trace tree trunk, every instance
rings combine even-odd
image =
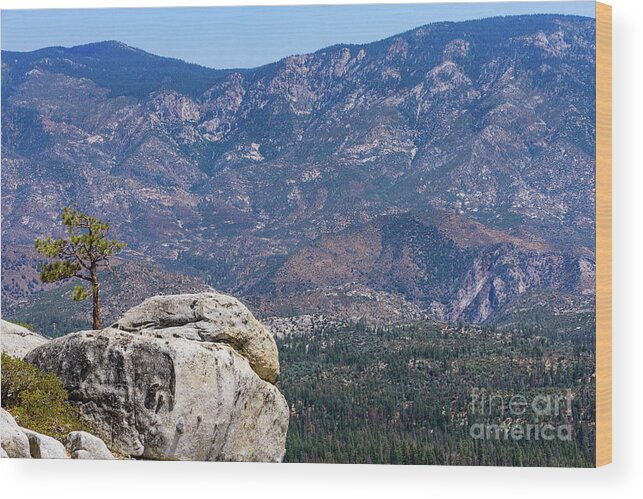
[[[93,329],[97,330],[101,328],[100,323],[100,314],[99,291],[99,286],[97,274],[97,269],[94,264],[90,269],[92,284],[93,313],[92,315],[93,323]]]

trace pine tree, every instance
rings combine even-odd
[[[109,266],[109,259],[118,253],[125,247],[125,243],[108,238],[110,226],[107,222],[80,212],[75,206],[63,208],[61,215],[62,221],[67,230],[67,238],[54,239],[50,236],[44,239],[36,238],[35,245],[37,251],[52,261],[42,262],[41,267],[40,278],[43,283],[51,283],[73,278],[78,278],[89,282],[91,286],[93,309],[92,317],[93,329],[100,329],[100,308],[98,270]],[[89,291],[81,285],[75,287],[72,297],[73,301],[82,301],[89,296]]]

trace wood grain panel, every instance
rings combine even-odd
[[[601,466],[612,462],[612,262],[612,65],[612,6],[596,2],[597,51],[596,58],[596,223],[597,230],[596,239],[596,363],[596,415],[597,419],[596,446],[596,466]]]

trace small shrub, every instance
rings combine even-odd
[[[68,401],[68,393],[64,388],[61,381],[55,374],[46,372],[21,360],[2,353],[1,360],[1,406],[11,413],[20,425],[31,430],[51,436],[59,440],[63,441],[69,432],[78,430],[91,431],[87,424],[80,420],[78,412]]]

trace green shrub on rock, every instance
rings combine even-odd
[[[43,371],[26,362],[2,353],[1,362],[1,406],[11,413],[19,424],[28,429],[51,436],[59,440],[63,441],[69,432],[78,430],[91,431],[86,423],[80,420],[77,410],[68,401],[68,394],[59,378],[54,374]]]

